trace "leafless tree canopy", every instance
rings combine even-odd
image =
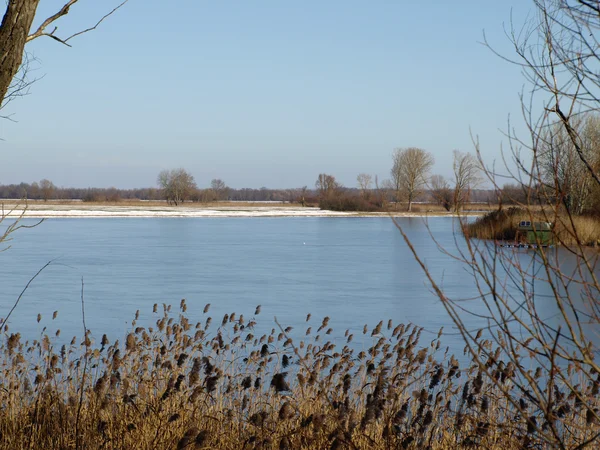
[[[398,149],[393,153],[393,166],[391,170],[392,178],[398,195],[397,202],[399,199],[400,195],[404,195],[408,203],[407,210],[411,211],[412,206],[415,196],[419,194],[422,189],[426,184],[428,175],[434,163],[434,159],[431,153],[419,148],[411,147],[410,148]]]
[[[477,158],[472,153],[463,153],[457,150],[454,150],[453,168],[455,181],[454,196],[454,208],[458,212],[469,199],[470,190],[479,186],[483,180],[481,176],[481,167]]]
[[[52,181],[51,181],[47,179],[42,179],[39,184],[39,187],[42,199],[45,201],[47,201],[53,197],[56,188]]]
[[[40,0],[7,0],[5,12],[0,27],[0,106],[5,106],[7,97],[12,98],[24,94],[32,81],[27,76],[28,59],[25,52],[26,43],[43,36],[51,38],[63,44],[70,46],[69,41],[77,36],[95,29],[108,17],[125,4],[128,0],[123,1],[90,26],[68,36],[58,36],[56,22],[68,14],[70,10],[79,0],[68,0],[55,13],[43,20],[37,29],[31,30],[32,26]]]
[[[323,173],[319,174],[316,182],[315,183],[315,187],[320,197],[326,197],[331,195],[335,193],[339,189],[340,185],[336,180],[334,176]]]
[[[164,170],[160,172],[157,178],[157,183],[162,190],[165,199],[170,203],[177,205],[190,198],[190,197],[197,188],[194,177],[183,168],[177,168],[179,169]]]
[[[224,181],[220,179],[213,179],[211,182],[211,189],[214,195],[216,201],[225,200],[227,197],[228,187]]]
[[[563,125],[559,122],[553,122],[540,136],[538,147],[540,179],[550,192],[554,192],[560,195],[554,200],[560,201],[572,214],[580,215],[590,208],[594,193],[598,185],[580,157]],[[580,150],[585,160],[594,168],[600,167],[600,120],[597,115],[588,113],[580,116],[571,121],[571,126],[577,133],[580,143]]]
[[[362,195],[366,197],[367,196],[372,184],[372,176],[366,173],[362,173],[357,176],[357,182]]]
[[[449,183],[442,175],[433,175],[430,179],[430,190],[435,202],[444,207],[446,211],[450,211],[453,205],[453,192]]]

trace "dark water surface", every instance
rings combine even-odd
[[[274,315],[285,326],[294,326],[300,336],[304,334],[306,313],[312,313],[314,326],[325,316],[330,316],[335,336],[341,337],[347,328],[359,337],[365,324],[372,328],[381,320],[392,319],[394,323],[413,323],[424,327],[423,342],[433,339],[442,325],[447,335],[443,342],[457,351],[463,346],[438,299],[432,294],[423,273],[391,220],[387,218],[112,218],[108,219],[50,219],[34,229],[22,230],[15,234],[11,249],[0,254],[0,317],[4,317],[30,278],[48,261],[55,260],[30,286],[10,320],[10,328],[29,338],[37,337],[45,325],[50,330],[60,329],[64,339],[82,335],[81,314],[81,280],[83,276],[87,326],[98,339],[102,332],[119,339],[130,326],[136,310],[140,310],[140,322],[147,324],[157,319],[152,313],[153,303],[171,303],[176,310],[182,297],[187,300],[189,317],[192,322],[205,319],[202,311],[206,303],[211,303],[210,315],[219,323],[224,313],[235,312],[250,320],[257,304],[263,306],[258,325],[267,329],[274,327]],[[431,230],[438,243],[454,251],[465,243],[453,226],[453,218],[403,218],[399,220],[435,278],[452,298],[475,298],[477,291],[468,268],[442,253],[430,235]],[[534,256],[525,251],[515,256],[529,261]],[[467,305],[475,311],[481,308],[480,302],[472,301]],[[59,311],[57,320],[50,320],[54,310]],[[42,313],[41,323],[36,322],[37,313]]]

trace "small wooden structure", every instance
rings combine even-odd
[[[553,224],[549,222],[533,222],[525,220],[520,222],[518,226],[517,232],[515,237],[515,241],[520,244],[534,245],[549,246],[554,244]]]

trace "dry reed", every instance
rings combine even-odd
[[[510,241],[515,239],[519,222],[525,221],[553,222],[553,229],[557,243],[564,245],[574,245],[595,246],[600,245],[600,219],[596,217],[578,216],[570,216],[566,214],[551,214],[540,209],[536,210],[511,207],[511,208],[493,211],[464,226],[464,232],[470,237],[480,239],[491,239],[501,241],[506,240]]]
[[[423,342],[422,330],[416,326],[380,322],[371,331],[365,326],[362,352],[347,344],[353,337],[347,330],[343,346],[325,338],[331,333],[328,317],[316,322],[306,317],[313,330],[301,342],[277,325],[266,335],[256,335],[256,320],[231,314],[213,322],[202,316],[194,325],[185,314],[186,304],[182,301],[178,315],[168,307],[154,307],[156,321],[153,327],[136,326],[135,320],[122,345],[103,335],[99,347],[88,339],[72,341],[71,345],[55,346],[56,338],[45,335],[32,342],[23,342],[19,334],[5,334],[0,361],[0,447],[8,449],[71,449],[79,445],[87,449],[254,449],[423,449],[487,448],[492,449],[551,448],[543,436],[545,414],[513,383],[514,367],[502,364],[500,348],[484,367],[473,364],[462,366],[457,359],[441,349],[442,331],[431,341]],[[554,421],[570,448],[581,444],[600,429],[589,408],[597,405],[598,385],[580,386],[577,396],[557,385]],[[482,350],[493,352],[491,341],[480,341]],[[514,404],[507,400],[507,393],[520,401]]]

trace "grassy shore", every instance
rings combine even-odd
[[[565,245],[571,245],[596,246],[600,245],[600,218],[596,217],[557,215],[538,209],[534,211],[513,207],[490,212],[471,223],[465,225],[464,229],[465,233],[474,238],[483,239],[491,239],[499,241],[511,241],[515,239],[520,221],[529,221],[552,222],[556,242]]]
[[[443,334],[425,340],[419,327],[382,322],[358,336],[338,335],[329,327],[329,318],[316,319],[308,317],[302,341],[289,337],[294,331],[275,325],[270,334],[254,335],[259,306],[251,319],[231,313],[213,321],[209,316],[209,305],[197,324],[185,316],[186,304],[182,300],[179,312],[171,312],[171,307],[154,305],[155,325],[143,328],[134,322],[123,343],[88,336],[65,346],[55,347],[55,338],[44,335],[38,341],[23,343],[19,335],[6,332],[0,360],[2,375],[0,386],[0,447],[8,449],[244,449],[436,449],[481,448],[494,449],[551,448],[545,440],[542,411],[514,386],[514,368],[492,357],[486,367],[471,365],[463,366],[443,349]],[[557,426],[569,429],[564,438],[570,449],[584,442],[600,430],[577,398],[564,395],[557,402]],[[580,396],[595,402],[593,386],[580,386]],[[480,348],[493,352],[492,343],[483,340]],[[359,352],[350,341],[362,341],[364,350]],[[507,393],[522,401],[513,403],[507,400]]]

